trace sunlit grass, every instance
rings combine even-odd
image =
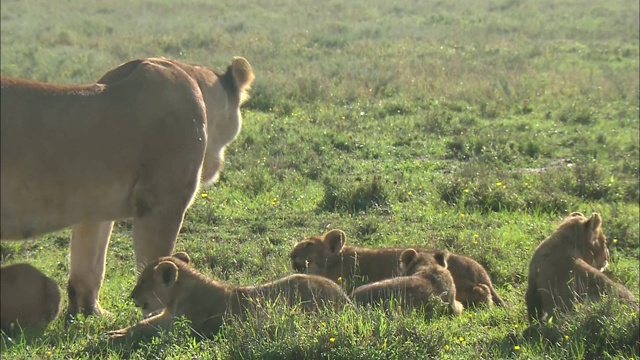
[[[638,109],[639,3],[632,1],[599,2],[590,0],[536,1],[324,1],[275,2],[221,1],[58,2],[31,0],[2,2],[0,67],[2,74],[63,83],[91,82],[127,59],[149,56],[166,56],[223,69],[234,55],[246,56],[258,76],[251,97],[243,109],[244,123],[239,137],[228,149],[225,168],[218,183],[201,190],[187,214],[176,248],[190,253],[195,266],[209,276],[238,285],[255,285],[292,273],[286,256],[295,242],[335,227],[344,229],[351,244],[371,246],[411,245],[442,248],[474,258],[486,267],[498,291],[511,307],[468,309],[459,317],[426,318],[420,312],[385,312],[380,309],[329,311],[315,315],[297,314],[275,309],[266,316],[227,326],[212,340],[197,341],[189,335],[188,321],[178,322],[174,330],[147,343],[111,346],[104,333],[133,324],[141,318],[128,296],[135,282],[130,220],[117,223],[110,246],[100,304],[113,313],[112,317],[81,319],[67,326],[61,317],[53,322],[43,336],[2,338],[2,358],[125,358],[366,359],[389,358],[638,358],[638,315],[621,305],[604,301],[540,330],[544,336],[525,336],[528,326],[524,297],[528,261],[536,245],[555,228],[562,216],[572,211],[601,212],[612,255],[609,273],[638,296],[640,243],[640,162]],[[27,261],[46,272],[64,289],[68,277],[68,230],[32,242],[3,242],[0,251],[5,264]]]

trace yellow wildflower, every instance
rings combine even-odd
[[[333,337],[332,337],[328,340],[332,343],[334,343],[336,339]]]
[[[444,346],[445,351],[449,351],[450,350],[450,346],[448,344]]]
[[[502,183],[499,181],[494,184],[498,187],[502,186]]]
[[[520,346],[519,345],[515,345],[514,348],[514,350],[518,351],[519,349],[520,351]]]
[[[208,198],[208,194],[206,193],[202,193],[201,196],[203,198]]]

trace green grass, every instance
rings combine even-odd
[[[117,223],[110,245],[101,302],[112,317],[80,319],[66,327],[62,317],[54,321],[42,336],[3,339],[2,359],[51,358],[244,358],[374,359],[381,358],[604,358],[637,359],[640,348],[638,314],[607,300],[559,320],[541,336],[528,336],[524,297],[527,263],[534,249],[570,211],[601,212],[612,255],[611,274],[639,296],[640,217],[639,74],[639,6],[636,1],[552,0],[534,1],[333,1],[162,1],[57,2],[53,1],[3,1],[1,9],[1,73],[53,82],[80,83],[95,81],[106,71],[129,59],[148,56],[166,56],[223,69],[234,55],[242,55],[252,63],[257,77],[251,99],[243,106],[244,124],[240,137],[229,147],[224,171],[218,183],[204,189],[188,212],[176,248],[190,253],[197,268],[218,279],[244,285],[260,284],[292,273],[286,255],[295,242],[335,227],[346,231],[350,243],[369,246],[413,245],[443,248],[475,258],[486,266],[499,292],[512,307],[470,310],[459,317],[424,318],[420,313],[347,310],[306,315],[280,309],[225,328],[214,340],[196,341],[189,336],[187,323],[151,342],[110,347],[105,332],[133,324],[141,316],[127,298],[135,283],[130,221]],[[3,265],[27,260],[56,279],[63,289],[67,279],[69,230],[32,241],[1,243]]]

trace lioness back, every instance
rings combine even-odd
[[[34,267],[28,264],[15,264],[0,268],[0,329],[8,334],[18,331],[20,328],[38,331],[42,329],[58,315],[61,299],[59,287],[54,280],[48,277]]]
[[[334,229],[320,236],[312,236],[296,244],[290,253],[290,257],[293,269],[298,272],[323,276],[337,282],[346,284],[349,288],[354,288],[359,285],[392,278],[400,273],[399,261],[400,255],[409,248],[381,248],[377,249],[358,247],[346,245],[346,235],[342,230]],[[456,254],[450,254],[448,258],[448,268],[455,281],[457,292],[458,300],[467,305],[495,304],[501,306],[506,304],[497,293],[489,275],[482,265],[468,257]],[[420,252],[437,252],[437,250],[430,250],[415,248]]]
[[[550,235],[537,246],[529,264],[528,285],[525,296],[529,321],[544,321],[557,310],[564,312],[573,308],[574,303],[586,300],[598,300],[601,293],[606,293],[624,301],[637,310],[638,305],[633,296],[624,286],[610,279],[601,272],[609,263],[609,253],[606,242],[606,237],[602,229],[602,217],[595,212],[588,218],[577,212],[569,215],[562,222]]]

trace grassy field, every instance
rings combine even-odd
[[[468,310],[462,316],[427,319],[417,312],[368,310],[327,311],[313,316],[279,309],[244,323],[227,326],[214,340],[197,341],[189,336],[186,322],[151,342],[111,346],[104,333],[135,323],[141,317],[128,297],[135,283],[131,222],[117,222],[109,249],[101,305],[112,313],[111,317],[79,319],[67,326],[61,316],[41,336],[2,338],[2,359],[66,358],[156,359],[359,359],[398,358],[484,359],[507,358],[538,359],[637,359],[640,348],[638,314],[613,301],[599,303],[557,321],[559,342],[522,335],[528,324],[524,299],[527,265],[534,248],[572,211],[601,212],[612,255],[611,274],[638,296],[640,243],[639,56],[639,6],[637,1],[553,0],[462,0],[246,1],[157,0],[92,2],[84,1],[6,0],[1,4],[1,73],[59,83],[88,83],[128,59],[162,55],[223,70],[235,54],[248,58],[258,76],[251,97],[243,108],[244,126],[237,140],[228,149],[225,169],[218,184],[202,189],[187,215],[175,249],[189,252],[196,267],[213,277],[236,284],[255,285],[292,273],[286,256],[295,242],[337,227],[345,231],[351,244],[371,246],[412,245],[439,248],[470,256],[486,266],[499,293],[512,307]],[[69,230],[26,242],[4,242],[0,247],[4,265],[28,261],[67,287]]]

